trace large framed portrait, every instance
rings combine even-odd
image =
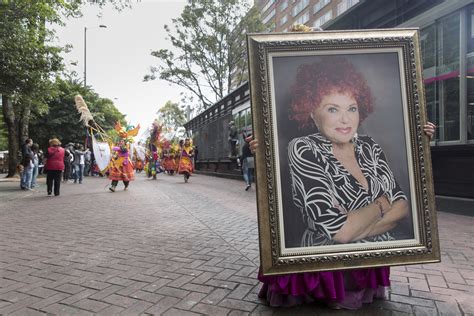
[[[423,132],[423,126],[427,121],[422,76],[418,29],[392,29],[386,30],[335,31],[292,33],[248,34],[248,48],[252,111],[255,137],[259,143],[256,160],[259,235],[262,272],[266,275],[287,273],[435,262],[440,260],[431,166],[429,138]]]

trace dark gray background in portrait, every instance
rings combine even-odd
[[[383,149],[396,179],[410,202],[411,200],[408,173],[408,168],[405,135],[405,125],[403,117],[402,100],[398,53],[367,53],[343,54],[337,55],[344,57],[356,67],[365,77],[375,99],[374,111],[362,123],[358,131],[361,135],[366,134],[372,137]],[[290,89],[294,83],[297,69],[301,64],[311,64],[319,60],[319,56],[293,56],[289,57],[273,57],[273,73],[276,115],[277,115],[277,137],[279,145],[279,151],[278,155],[280,162],[282,200],[286,247],[299,247],[302,234],[305,228],[299,212],[293,204],[287,152],[289,141],[296,137],[307,135],[316,132],[316,128],[304,129],[299,129],[296,122],[289,119],[291,98]],[[400,223],[393,233],[397,239],[410,239],[414,237],[411,216]]]

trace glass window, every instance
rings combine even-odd
[[[468,8],[467,29],[467,48],[466,65],[467,69],[466,73],[467,87],[467,140],[474,140],[474,7]]]
[[[309,0],[302,0],[299,2],[293,7],[292,12],[292,16],[294,17],[298,15],[301,11],[309,5]]]
[[[421,47],[422,53],[424,74],[424,78],[427,79],[427,74],[431,77],[433,77],[435,73],[434,74],[436,63],[436,25],[432,25],[420,31],[421,39]],[[433,73],[427,72],[429,73],[425,73],[428,69],[432,69]]]
[[[460,92],[459,69],[460,43],[459,37],[460,31],[460,17],[459,12],[455,12],[436,23],[424,29],[420,32],[421,38],[421,45],[423,61],[423,74],[425,86],[428,118],[438,126],[436,137],[441,141],[449,141],[460,140]]]
[[[280,11],[281,11],[285,10],[288,6],[288,0],[283,1],[280,5]]]
[[[327,22],[332,19],[332,12],[331,10],[327,12],[319,18],[313,23],[313,27],[318,28],[325,24]]]
[[[440,100],[441,101],[440,108],[440,140],[460,140],[460,132],[459,128],[460,118],[459,79],[459,47],[460,43],[459,39],[460,29],[460,25],[459,12],[455,12],[440,21],[438,28],[438,64],[436,74],[438,83]]]
[[[276,10],[274,9],[272,9],[268,15],[263,18],[262,22],[265,24],[271,19],[275,16]]]
[[[263,8],[261,12],[263,12],[267,11],[270,7],[275,1],[276,0],[269,0],[265,6]]]
[[[322,0],[318,1],[314,6],[313,9],[313,13],[317,13],[318,12],[325,6],[330,3],[330,0]]]
[[[304,24],[309,21],[309,12],[306,12],[306,13],[297,18],[296,21],[297,24]]]
[[[281,26],[285,24],[288,20],[288,16],[287,14],[285,15],[281,18],[279,23],[280,25]]]

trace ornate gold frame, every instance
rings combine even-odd
[[[439,262],[440,256],[433,186],[429,140],[423,134],[422,125],[427,121],[419,44],[419,29],[402,29],[339,31],[332,31],[300,33],[251,34],[247,35],[249,63],[251,102],[255,138],[259,140],[256,158],[258,217],[261,263],[263,274],[270,275],[286,273],[397,265]],[[416,195],[412,197],[416,204],[417,228],[419,235],[419,244],[401,245],[380,248],[368,247],[358,250],[347,250],[328,253],[311,253],[284,255],[281,251],[281,238],[279,227],[278,182],[275,175],[275,144],[279,141],[275,137],[272,119],[274,108],[270,83],[269,54],[277,52],[306,52],[330,50],[367,49],[374,48],[397,48],[401,50],[405,83],[402,88],[406,89],[409,118],[406,124],[409,128],[410,147],[412,156],[411,166],[414,174]]]

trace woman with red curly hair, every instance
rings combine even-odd
[[[293,139],[289,144],[288,151],[293,200],[306,228],[301,238],[300,247],[307,247],[340,244],[388,241],[396,239],[390,232],[398,222],[409,214],[407,199],[394,177],[381,148],[371,137],[356,134],[360,123],[373,111],[374,99],[363,75],[346,59],[336,56],[321,56],[318,63],[300,66],[296,75],[296,81],[292,88],[291,118],[301,127],[316,126],[317,132]],[[259,280],[264,283],[259,295],[267,299],[272,306],[287,306],[315,300],[326,302],[330,307],[356,309],[378,297],[384,297],[386,288],[390,285],[389,276],[389,267],[373,268],[339,271],[300,273],[266,277],[259,273]],[[424,131],[430,136],[435,132],[429,122]],[[252,140],[251,147],[254,152],[258,142]]]

